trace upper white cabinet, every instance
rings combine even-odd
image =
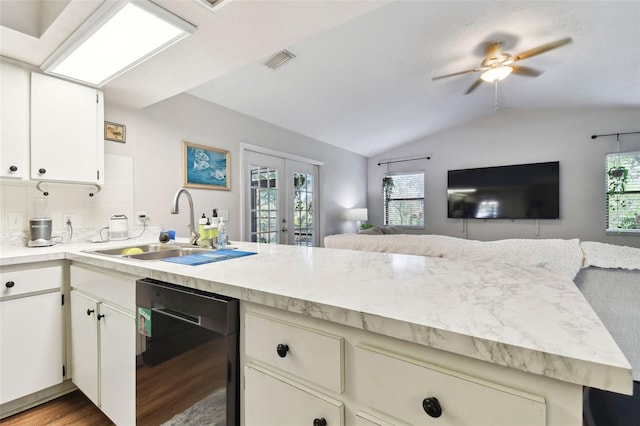
[[[67,182],[104,183],[104,139],[102,131],[104,116],[104,99],[101,91],[41,74],[31,73],[31,159],[30,176],[32,180],[41,180]]]
[[[5,177],[21,179],[27,179],[29,175],[28,171],[29,135],[30,75],[29,71],[4,63],[0,63],[0,177]]]

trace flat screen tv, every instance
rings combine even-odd
[[[457,170],[448,170],[448,218],[505,219],[559,219],[559,162],[538,163]]]

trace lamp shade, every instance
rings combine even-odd
[[[348,220],[360,221],[366,221],[368,218],[368,212],[367,208],[351,208],[353,209],[348,209],[346,213],[346,216]]]

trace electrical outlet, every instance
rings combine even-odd
[[[8,215],[8,229],[11,230],[23,230],[25,229],[24,222],[24,214],[21,212],[9,212]]]
[[[63,216],[63,224],[65,227],[69,225],[70,223],[72,226],[74,225],[76,220],[75,215],[76,214],[70,213],[64,213]]]
[[[140,211],[136,213],[138,224],[143,225],[145,224],[145,220],[148,225],[150,219],[147,213],[147,211]]]
[[[219,217],[223,217],[223,221],[229,221],[229,212],[228,210],[218,209],[218,215]]]

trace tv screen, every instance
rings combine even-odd
[[[507,219],[559,219],[559,162],[539,163],[469,169],[448,171],[448,218]]]

